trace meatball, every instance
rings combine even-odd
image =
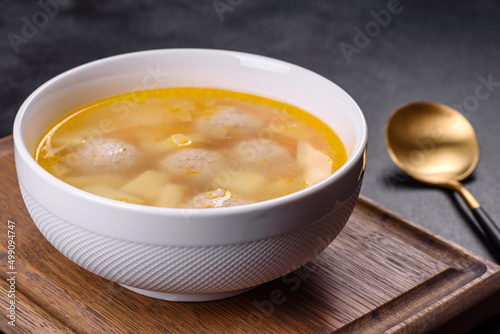
[[[246,203],[230,192],[230,191],[219,188],[205,193],[197,195],[190,201],[190,208],[212,208],[227,207],[238,206]]]
[[[290,161],[292,157],[289,151],[284,147],[274,141],[266,139],[250,139],[252,140],[242,141],[233,148],[233,153],[241,159],[251,163],[261,163],[265,164],[276,163],[281,163]]]
[[[94,143],[88,142],[83,142],[80,146],[76,148],[76,152],[68,153],[66,161],[71,167],[75,167],[87,171],[94,169],[109,172],[127,169],[137,163],[137,156],[138,154],[134,146],[121,140],[106,138]]]
[[[210,175],[224,167],[224,157],[219,153],[199,148],[186,148],[175,152],[160,161],[160,165],[162,168],[174,173],[184,174],[187,173],[194,175]]]
[[[225,107],[216,111],[214,114],[200,120],[198,124],[199,127],[203,132],[211,137],[220,138],[227,137],[230,132],[235,130],[240,131],[255,131],[261,127],[261,122],[256,118],[250,114],[242,112],[242,111],[233,107]]]

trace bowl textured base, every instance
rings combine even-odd
[[[353,194],[347,200],[338,203],[334,210],[314,222],[291,231],[265,239],[238,244],[193,247],[160,245],[140,243],[109,237],[87,230],[64,221],[50,212],[33,199],[20,181],[20,189],[27,208],[33,220],[41,232],[56,249],[76,264],[104,278],[132,288],[160,293],[198,295],[232,292],[257,286],[285,275],[307,263],[327,247],[343,228],[354,208],[358,196],[361,183]]]
[[[177,294],[161,292],[154,291],[135,288],[124,285],[121,285],[130,290],[139,294],[154,298],[171,301],[184,302],[196,302],[211,301],[223,299],[228,298],[242,294],[255,288],[253,287],[232,291],[223,292],[219,293],[197,294]]]

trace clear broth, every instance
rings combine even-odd
[[[125,202],[153,206],[180,208],[203,208],[233,206],[262,201],[286,195],[312,185],[327,177],[343,165],[347,159],[345,148],[335,132],[315,116],[289,104],[254,95],[218,89],[198,88],[170,88],[135,92],[104,99],[75,110],[56,122],[41,139],[34,154],[36,161],[47,171],[68,184],[97,195]]]

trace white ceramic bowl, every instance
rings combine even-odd
[[[125,54],[92,62],[66,72],[47,82],[29,96],[19,110],[14,127],[15,157],[19,183],[26,206],[38,228],[51,244],[72,261],[94,273],[145,295],[171,300],[192,301],[212,300],[232,296],[286,274],[303,265],[320,253],[339,233],[349,218],[358,196],[363,174],[367,141],[367,126],[361,110],[349,95],[332,82],[308,70],[282,61],[255,55],[229,51],[190,49],[166,49]],[[46,172],[32,159],[35,146],[48,127],[65,114],[78,107],[109,96],[147,89],[185,86],[220,88],[251,93],[286,102],[306,110],[320,118],[336,132],[345,145],[348,155],[348,162],[328,178],[304,190],[279,198],[238,207],[207,209],[171,209],[128,204],[99,197],[70,186]]]

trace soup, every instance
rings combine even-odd
[[[292,193],[310,186],[326,178],[346,162],[347,158],[344,146],[334,131],[317,118],[305,111],[285,103],[254,95],[218,89],[198,88],[169,88],[156,90],[147,90],[108,98],[77,109],[56,122],[41,139],[34,154],[36,161],[51,174],[71,185],[96,195],[129,203],[172,208],[206,208],[234,206],[263,201]]]

